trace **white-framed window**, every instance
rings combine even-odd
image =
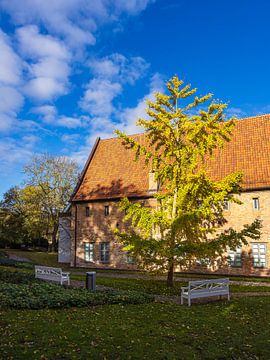
[[[204,257],[206,258],[196,259],[196,264],[200,266],[207,267],[211,265],[211,259],[207,257]]]
[[[94,262],[94,243],[92,242],[86,242],[88,243],[84,243],[84,258],[86,262]]]
[[[241,267],[242,265],[242,249],[243,248],[239,247],[235,249],[236,250],[230,249],[228,251],[228,264],[232,267]]]
[[[108,242],[104,242],[100,244],[100,261],[103,263],[108,263],[109,261],[110,254],[109,249],[109,244]]]
[[[127,260],[127,264],[131,264],[129,265],[135,264],[135,259],[132,255],[128,254],[127,254],[126,258]]]
[[[224,199],[223,202],[223,208],[226,212],[227,211],[230,209],[230,204],[228,199]]]
[[[266,267],[266,244],[262,243],[253,243],[252,246],[253,265],[255,267]]]
[[[259,210],[260,209],[260,205],[259,198],[257,197],[255,197],[251,200],[253,200],[253,209],[255,210]]]

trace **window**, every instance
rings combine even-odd
[[[85,216],[88,217],[90,216],[90,209],[88,205],[86,208],[85,206]]]
[[[129,254],[127,254],[127,264],[131,264],[129,265],[135,264],[135,260],[133,256]]]
[[[223,204],[223,209],[226,211],[228,211],[230,208],[229,200],[228,199],[224,199]]]
[[[207,258],[196,259],[196,264],[200,266],[207,267],[211,265],[211,261],[210,258],[205,257]]]
[[[105,205],[104,208],[104,215],[107,216],[109,215],[109,205]]]
[[[242,265],[242,249],[243,248],[239,247],[235,249],[236,250],[230,249],[228,252],[228,264],[232,267],[241,267]]]
[[[85,261],[90,262],[94,262],[94,243],[90,243],[90,242],[88,243],[84,243],[84,257]]]
[[[253,209],[255,210],[259,210],[260,209],[259,198],[253,198]]]
[[[260,243],[253,243],[252,246],[253,264],[254,267],[265,267],[266,265],[266,244]]]
[[[100,244],[100,261],[103,263],[108,263],[109,261],[109,243],[107,242],[105,242]]]

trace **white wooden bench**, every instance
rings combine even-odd
[[[208,297],[217,296],[227,296],[228,300],[230,300],[229,285],[229,278],[223,278],[219,279],[203,280],[189,281],[189,282],[187,287],[181,287],[181,306],[186,298],[190,307],[191,301],[192,299]]]
[[[35,265],[35,278],[40,279],[53,281],[58,282],[62,285],[62,284],[66,282],[69,286],[70,284],[69,272],[63,272],[61,268],[48,267],[42,266],[37,265],[36,267]]]

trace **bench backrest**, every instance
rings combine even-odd
[[[35,274],[36,278],[49,279],[58,279],[62,277],[62,269],[60,268],[49,267],[41,266],[35,266]]]
[[[211,291],[226,289],[229,287],[229,278],[221,278],[221,279],[201,280],[191,281],[190,280],[188,285],[189,291],[193,292],[200,291],[204,290]]]

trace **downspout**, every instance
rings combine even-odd
[[[74,235],[74,266],[76,269],[76,262],[77,246],[77,204],[75,204],[75,218]]]

